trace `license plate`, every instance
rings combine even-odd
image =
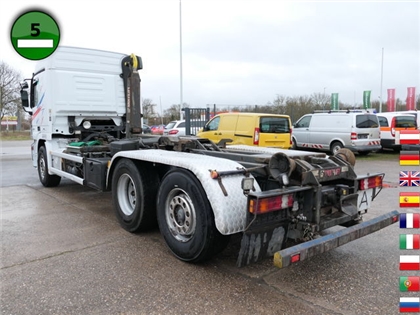
[[[359,190],[358,193],[358,198],[357,202],[358,206],[358,210],[361,211],[367,210],[371,205],[373,193],[373,189],[369,189],[365,190]]]
[[[368,134],[358,134],[358,139],[368,139]]]

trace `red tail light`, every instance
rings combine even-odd
[[[371,177],[363,179],[359,181],[359,188],[360,190],[364,190],[377,187],[382,187],[382,176],[373,176],[375,177]]]
[[[290,137],[290,145],[293,145],[292,139],[291,134],[292,136],[292,128],[289,129]]]
[[[255,128],[254,133],[254,139],[253,144],[255,145],[259,145],[259,135],[260,131],[259,128]]]
[[[357,133],[353,132],[351,134],[351,140],[357,140]]]
[[[293,194],[287,194],[285,195],[281,195],[272,197],[257,199],[251,199],[249,205],[249,211],[252,213],[260,214],[274,211],[288,208],[292,207],[294,202],[293,198]]]
[[[168,134],[173,135],[178,133],[178,130],[170,130],[168,133]]]
[[[391,123],[391,134],[394,138],[395,136],[395,131],[396,121],[396,117],[393,117]]]

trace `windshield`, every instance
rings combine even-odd
[[[169,122],[165,127],[165,129],[170,129],[174,128],[174,127],[176,123],[176,121],[171,121],[173,122]]]

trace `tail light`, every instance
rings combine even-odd
[[[289,208],[293,206],[293,194],[286,194],[272,197],[256,199],[251,199],[249,202],[249,211],[254,214],[260,214],[274,211]]]
[[[170,130],[168,133],[168,134],[173,135],[178,133],[178,130]]]
[[[289,129],[290,137],[290,145],[293,145],[292,139],[291,134],[292,136],[292,128]]]
[[[254,139],[253,144],[255,145],[259,145],[259,135],[260,131],[259,128],[255,128],[254,133]]]
[[[362,190],[366,190],[372,188],[378,187],[382,187],[382,181],[383,177],[381,176],[373,176],[375,177],[370,177],[363,179],[359,181],[359,189]]]
[[[353,132],[351,134],[351,140],[357,140],[357,133]]]
[[[396,121],[396,117],[393,117],[391,123],[391,134],[394,138],[395,136],[395,131]]]

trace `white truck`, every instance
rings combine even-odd
[[[275,266],[283,267],[337,247],[399,221],[399,212],[391,211],[366,222],[362,222],[362,217],[382,188],[383,172],[359,176],[354,173],[354,154],[342,148],[334,157],[320,153],[234,145],[226,147],[226,140],[216,144],[207,139],[195,137],[156,136],[142,134],[139,71],[142,67],[142,59],[137,56],[97,50],[71,47],[59,47],[54,54],[38,63],[32,77],[22,82],[21,94],[23,107],[32,117],[32,161],[38,172],[41,183],[47,187],[58,186],[62,177],[101,191],[112,190],[113,207],[117,218],[122,227],[131,233],[155,226],[156,221],[169,250],[180,260],[195,263],[208,259],[225,249],[232,234],[242,234],[237,265],[243,266],[269,256],[274,257]],[[321,237],[320,232],[337,225],[345,226],[338,231]]]

